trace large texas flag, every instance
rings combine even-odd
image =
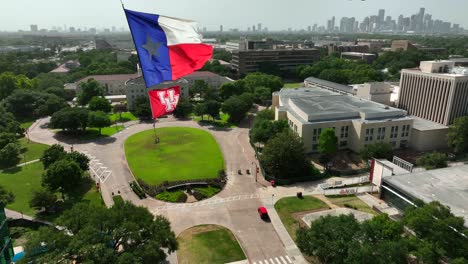
[[[147,89],[162,82],[176,80],[183,76],[191,73],[203,67],[206,62],[210,59],[213,53],[213,49],[210,45],[202,44],[202,38],[196,29],[196,23],[193,21],[167,17],[154,14],[144,13],[124,9],[139,58]]]

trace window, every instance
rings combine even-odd
[[[315,136],[313,136],[312,140],[314,143],[317,139],[317,137]]]
[[[368,142],[369,141],[369,137],[365,137],[365,141]]]
[[[342,147],[347,146],[347,141],[340,141],[340,147]]]

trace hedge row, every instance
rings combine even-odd
[[[224,170],[220,170],[218,173],[218,177],[214,179],[213,178],[209,179],[191,180],[185,180],[169,182],[166,181],[158,185],[151,185],[140,179],[138,179],[138,183],[146,194],[151,195],[149,196],[154,197],[157,195],[166,191],[172,187],[179,185],[188,184],[195,185],[198,183],[205,185],[212,186],[221,189],[225,186],[226,182],[226,175]]]
[[[130,181],[130,186],[136,195],[141,199],[145,198],[146,196],[145,192],[142,189],[138,184],[137,182],[133,181],[131,183]]]

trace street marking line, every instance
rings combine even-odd
[[[289,256],[285,256],[289,263],[293,263],[291,259],[290,260]]]
[[[270,258],[269,261],[271,264],[275,264],[272,258]]]
[[[279,257],[283,264],[287,264],[286,260],[282,257],[284,256],[281,256]]]
[[[281,263],[278,258],[279,257],[275,257],[275,262],[276,260],[277,264],[281,264]]]

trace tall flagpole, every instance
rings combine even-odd
[[[153,126],[155,141],[155,143],[159,143],[159,138],[157,137],[156,130],[156,118],[153,118]],[[125,11],[125,7],[123,1],[124,0],[120,0],[121,5],[124,12],[127,18],[127,14]],[[136,44],[133,38],[132,29],[130,26],[130,24],[128,24],[132,37],[135,47],[136,49]],[[148,103],[150,103],[151,113],[152,116],[153,111],[152,107],[151,102]],[[149,91],[147,91],[148,99],[149,101],[151,100],[149,97]],[[144,78],[144,74],[142,70],[143,80]],[[128,21],[128,18],[126,23],[130,23]],[[146,85],[146,80],[145,82],[145,87]],[[147,90],[148,90],[147,86],[146,89]],[[138,55],[139,57],[139,54]]]

